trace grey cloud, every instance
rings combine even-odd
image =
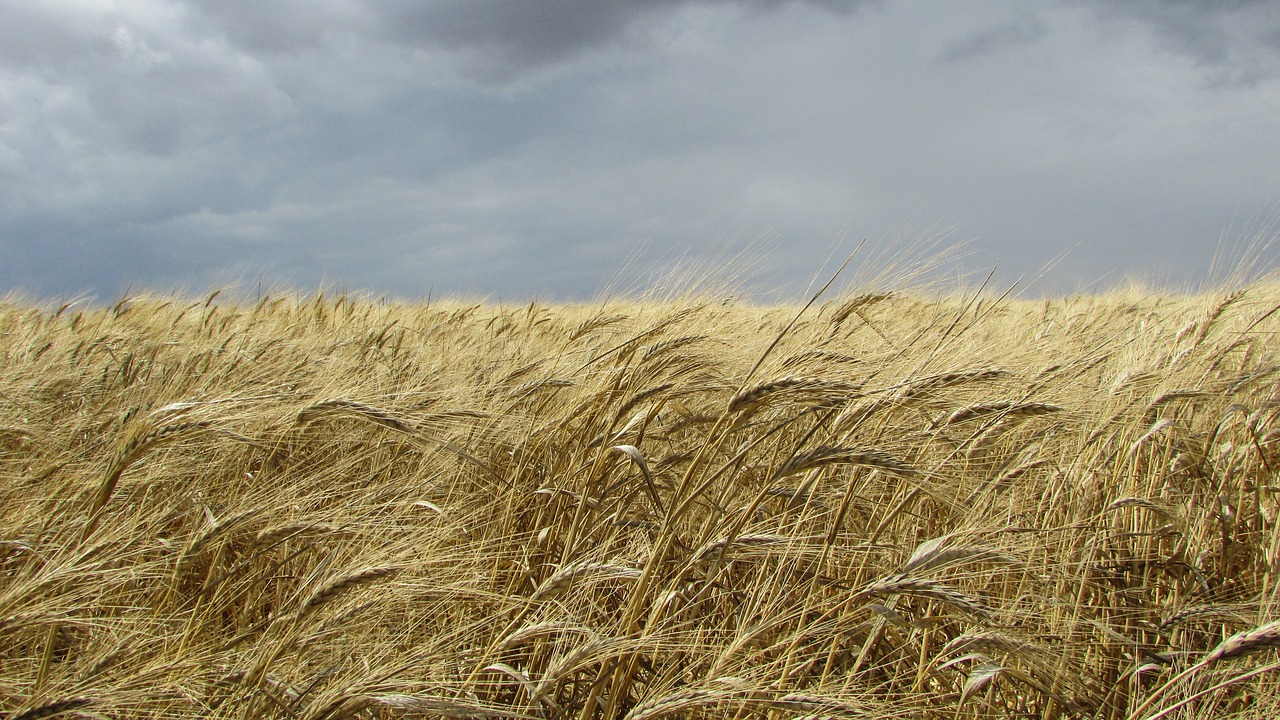
[[[7,68],[24,68],[38,70],[41,74],[66,72],[84,66],[95,59],[112,54],[115,48],[110,33],[101,32],[103,22],[111,20],[111,14],[93,12],[17,0],[0,2],[5,21],[0,24],[0,62]]]
[[[1280,5],[1270,0],[1135,0],[1128,2],[1109,2],[1105,0],[1083,0],[1102,16],[1135,20],[1148,24],[1169,50],[1195,59],[1206,71],[1207,83],[1221,85],[1249,85],[1280,75],[1280,58],[1275,51],[1280,48]]]
[[[0,42],[0,95],[9,111],[4,134],[0,134],[0,196],[7,212],[39,214],[57,208],[97,219],[183,210],[164,203],[181,198],[183,204],[222,206],[244,177],[252,179],[262,159],[250,153],[248,162],[240,154],[254,145],[256,136],[268,134],[290,120],[296,110],[287,94],[276,87],[263,64],[207,37],[185,36],[173,17],[111,8],[78,12],[51,4],[22,3],[25,9],[5,18],[26,24],[5,24],[9,35],[29,38],[28,46]]]
[[[71,131],[81,157],[127,150],[162,156],[175,152],[179,147],[199,143],[276,120],[290,111],[288,98],[274,88],[262,65],[215,43],[196,42],[149,16],[115,12],[76,14],[35,5],[17,25],[6,22],[10,36],[26,38],[24,42],[3,42],[1,72],[24,82],[14,83],[15,93],[36,104],[49,131]]]
[[[762,251],[770,287],[802,288],[846,226],[851,237],[894,238],[907,226],[958,225],[957,237],[976,236],[974,264],[1022,275],[1074,244],[1083,249],[1059,267],[1079,278],[1163,258],[1188,274],[1234,210],[1270,198],[1277,190],[1275,92],[1239,84],[1205,93],[1185,59],[1150,50],[1153,36],[1174,49],[1174,24],[1207,47],[1215,36],[1239,39],[1215,63],[1261,62],[1268,5],[1244,3],[1229,11],[1152,0],[1129,12],[1067,0],[1026,10],[1023,0],[883,3],[828,0],[658,0],[583,2],[512,0],[382,0],[96,4],[0,0],[6,19],[0,34],[0,290],[18,287],[56,296],[87,290],[108,299],[130,288],[191,288],[262,278],[308,289],[325,282],[402,296],[471,292],[497,297],[585,298],[620,271],[635,279],[679,255],[711,256],[706,245],[765,234],[778,244]]]
[[[1159,5],[1169,7],[1184,8],[1194,13],[1202,15],[1210,15],[1233,11],[1249,7],[1269,5],[1269,0],[1156,0]]]
[[[330,46],[367,29],[372,20],[372,9],[361,2],[316,2],[309,0],[273,0],[269,3],[258,0],[185,0],[192,13],[187,25],[193,34],[206,35],[213,30],[227,38],[240,48],[253,54],[269,54],[310,52]]]
[[[1043,37],[1047,31],[1046,24],[1035,15],[1024,12],[1014,20],[975,31],[944,48],[937,57],[938,62],[946,62],[957,61],[995,51],[1008,46],[1029,44]]]

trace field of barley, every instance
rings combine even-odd
[[[1195,296],[1129,291],[1031,302],[975,293],[854,292],[786,308],[715,299],[607,301],[581,305],[386,302],[346,296],[277,296],[249,302],[140,296],[108,308],[44,307],[14,298],[0,302],[0,718],[499,718],[647,720],[662,718],[1274,718],[1280,716],[1280,531],[1280,285],[1259,281]]]

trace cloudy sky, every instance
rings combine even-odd
[[[723,263],[758,289],[800,293],[831,255],[842,256],[864,237],[884,255],[911,241],[965,243],[954,272],[995,272],[1005,285],[1020,277],[1032,292],[1065,292],[1140,277],[1179,284],[1202,281],[1225,237],[1229,257],[1280,231],[1280,8],[1274,0],[927,0],[0,0],[0,290],[53,299],[88,294],[108,301],[141,290],[198,292],[219,286],[358,290],[400,298],[465,294],[500,300],[585,298],[638,284],[678,262],[716,269]]]

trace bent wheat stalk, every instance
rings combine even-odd
[[[209,426],[209,421],[184,421],[149,428],[144,426],[135,430],[126,442],[122,445],[113,458],[89,509],[89,518],[81,537],[81,543],[85,542],[97,528],[101,518],[101,513],[113,494],[123,473],[153,449],[160,445]]]

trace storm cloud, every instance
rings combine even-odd
[[[884,245],[947,233],[971,248],[960,270],[998,269],[998,278],[1056,292],[1137,275],[1180,283],[1202,280],[1224,234],[1236,244],[1275,231],[1280,168],[1280,8],[1265,0],[1224,2],[1061,0],[1053,3],[770,0],[523,1],[519,0],[133,1],[0,0],[0,288],[55,298],[88,293],[107,300],[129,290],[201,290],[227,284],[362,289],[381,295],[472,294],[504,299],[587,297],[617,283],[637,283],[680,258],[707,261],[749,245],[761,288],[800,292],[825,260],[866,236]]]

